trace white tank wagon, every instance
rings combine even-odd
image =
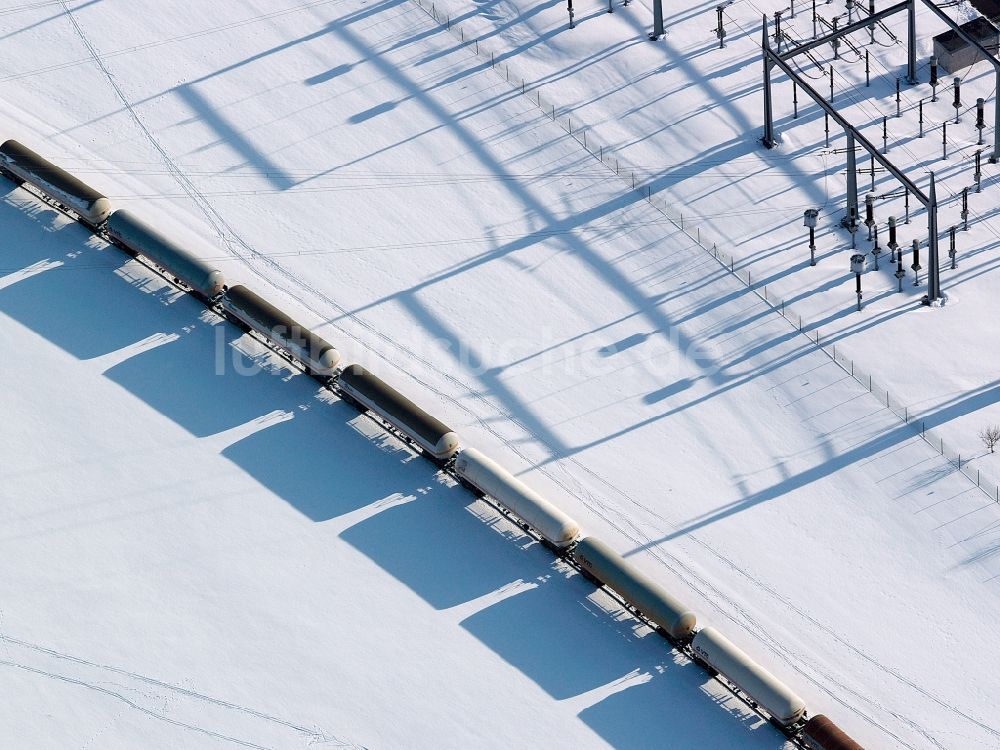
[[[571,553],[583,570],[619,595],[622,599],[652,621],[674,639],[683,639],[690,635],[696,624],[696,615],[651,578],[634,567],[609,546],[592,535],[581,540]]]
[[[806,708],[804,701],[787,686],[716,630],[707,626],[696,634],[691,645],[696,656],[728,679],[753,701],[768,712],[776,724],[785,726],[793,724],[802,718]]]
[[[393,388],[356,363],[344,369],[337,378],[338,387],[349,398],[364,408],[373,412],[411,439],[429,454],[440,461],[447,460],[457,452],[460,446],[459,437],[453,430],[423,410]]]
[[[491,459],[473,448],[464,448],[455,461],[454,467],[457,475],[485,494],[491,497],[534,529],[549,545],[558,550],[565,549],[576,540],[580,532],[577,522]]]
[[[288,353],[307,368],[311,374],[325,379],[334,375],[341,358],[340,353],[328,342],[244,286],[236,285],[226,290],[220,303],[227,313],[245,326],[257,332],[268,341]]]
[[[142,255],[187,285],[205,300],[210,300],[224,291],[225,279],[222,271],[207,263],[129,211],[117,209],[108,220],[106,230],[111,239],[131,253]]]
[[[8,140],[0,146],[0,169],[18,183],[28,183],[52,200],[77,214],[83,223],[94,230],[105,221],[112,212],[112,204],[108,198],[59,167],[51,163],[16,140]]]

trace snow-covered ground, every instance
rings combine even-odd
[[[549,119],[488,64],[410,2],[342,0],[277,7],[262,0],[191,10],[160,3],[68,3],[0,13],[11,72],[3,78],[0,126],[107,191],[120,204],[197,235],[230,275],[265,292],[457,428],[468,442],[495,455],[658,578],[860,740],[871,747],[1000,747],[992,696],[1000,686],[994,642],[1000,510],[862,387]],[[26,353],[4,359],[4,577],[5,718],[26,746],[67,746],[204,745],[212,732],[266,747],[296,746],[323,736],[370,747],[566,746],[781,747],[782,739],[567,571],[339,403],[318,398],[312,385],[272,370],[242,378],[236,365],[261,354],[186,298],[179,299],[17,190],[2,203],[5,257],[0,296],[4,350]],[[572,39],[630,50],[622,60],[658,59],[695,75],[684,49],[643,43],[633,18],[593,13]],[[483,7],[503,35],[556,21],[561,7],[547,4],[506,26],[514,5]],[[559,30],[511,47],[511,68],[572,53],[555,45]],[[689,151],[719,148],[714,132],[674,123]],[[677,99],[694,110],[712,96],[709,78]],[[572,95],[588,78],[553,76],[546,88]],[[660,93],[642,118],[679,116]],[[617,91],[595,60],[590,86]],[[686,158],[661,149],[656,164],[683,164]],[[766,230],[753,242],[762,256],[774,247]],[[60,691],[66,711],[47,708]]]
[[[846,137],[831,123],[830,149],[824,148],[824,116],[801,90],[795,119],[791,81],[778,70],[772,74],[778,147],[768,151],[758,143],[763,131],[761,28],[764,14],[773,35],[773,12],[783,11],[782,29],[798,42],[812,39],[811,5],[797,1],[793,20],[787,2],[738,0],[724,4],[725,49],[718,49],[716,2],[691,5],[664,3],[667,35],[654,44],[643,41],[652,24],[651,0],[637,0],[609,15],[606,2],[576,3],[577,28],[568,30],[565,4],[504,0],[470,5],[454,0],[440,0],[435,8],[469,39],[477,38],[511,74],[590,136],[588,142],[635,173],[641,190],[648,187],[702,233],[703,242],[737,258],[738,267],[815,331],[890,391],[892,401],[946,441],[950,454],[973,460],[995,486],[1000,480],[996,456],[987,454],[977,435],[984,426],[1000,422],[995,358],[980,324],[1000,315],[992,255],[1000,237],[995,195],[998,167],[987,162],[994,142],[995,69],[985,61],[957,73],[962,80],[960,124],[954,124],[952,74],[941,68],[936,103],[929,83],[932,39],[947,27],[921,3],[917,3],[919,86],[901,85],[901,118],[896,118],[895,81],[906,73],[906,13],[895,14],[876,31],[873,45],[866,31],[853,35],[835,59],[829,44],[795,59],[795,65],[819,94],[829,96],[829,66],[834,68],[834,105],[878,147],[883,145],[883,116],[887,116],[888,157],[926,193],[931,170],[937,178],[942,284],[949,301],[946,309],[930,311],[918,305],[927,287],[914,287],[909,248],[913,238],[922,240],[922,283],[927,273],[927,216],[913,199],[907,225],[899,183],[878,166],[874,187],[880,246],[886,252],[888,216],[899,218],[899,244],[906,249],[904,294],[900,294],[887,253],[864,277],[865,312],[855,312],[854,277],[849,271],[850,235],[838,225],[846,210]],[[819,208],[818,266],[810,267],[804,209]],[[840,28],[848,24],[845,3],[818,2],[819,34],[838,17]],[[869,157],[858,149],[860,199],[864,219],[864,194],[872,189]],[[977,146],[976,97],[986,98],[984,146]],[[982,148],[983,193],[974,193],[974,153]],[[948,228],[957,226],[957,270],[950,270]],[[948,11],[960,22],[979,15],[965,2]],[[970,231],[962,231],[961,192],[968,186]],[[857,238],[862,253],[873,249],[863,227]],[[865,86],[864,51],[870,54],[870,88]],[[924,101],[924,137],[919,137],[919,101]],[[947,123],[948,158],[943,158],[942,123]],[[878,0],[878,11],[891,4]]]
[[[461,488],[448,486],[431,468],[341,402],[322,397],[312,380],[292,374],[195,303],[18,191],[2,204],[4,274],[0,281],[3,449],[0,676],[4,746],[29,748],[386,747],[526,747],[534,744],[596,746],[600,735],[634,748],[659,735],[693,746],[776,748],[780,735],[746,716],[748,711],[614,607],[611,600],[566,570]],[[227,367],[216,369],[217,342],[221,341]]]

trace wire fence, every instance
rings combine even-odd
[[[981,456],[957,451],[947,444],[942,437],[932,429],[928,429],[924,420],[919,415],[911,414],[908,405],[894,398],[890,389],[875,379],[871,373],[858,366],[857,362],[837,349],[836,342],[826,342],[819,328],[811,325],[785,304],[784,300],[769,291],[767,285],[755,285],[751,270],[739,267],[736,258],[718,250],[714,245],[709,250],[723,267],[727,269],[761,300],[784,318],[811,341],[847,374],[864,387],[903,423],[912,427],[914,434],[936,450],[946,461],[976,484],[978,488],[996,502],[1000,504],[1000,486],[993,480],[983,475],[981,470],[970,463]]]
[[[541,87],[530,83],[518,76],[512,74],[504,52],[498,52],[481,43],[481,39],[466,34],[463,25],[452,22],[450,14],[437,11],[435,3],[424,0],[414,0],[424,11],[445,28],[466,48],[485,60],[488,56],[491,69],[503,76],[508,83],[532,101],[542,113],[572,137],[594,158],[610,169],[628,185],[630,190],[636,191],[672,224],[707,251],[711,252],[711,248],[702,239],[701,228],[693,221],[693,217],[671,208],[667,201],[655,197],[650,177],[621,159],[617,153],[601,144],[586,124],[579,117],[575,118],[562,107],[542,95]]]
[[[650,178],[624,161],[612,149],[604,147],[580,118],[575,119],[556,103],[542,96],[541,87],[530,84],[516,74],[512,77],[505,53],[487,48],[478,37],[467,35],[462,24],[453,24],[450,15],[437,11],[435,3],[424,0],[414,0],[424,11],[445,28],[464,46],[480,57],[489,59],[490,68],[532,101],[554,123],[558,125],[590,154],[624,180],[629,190],[636,192],[681,232],[714,257],[723,268],[742,282],[748,289],[808,338],[846,373],[863,386],[905,424],[912,426],[914,435],[918,436],[994,501],[1000,504],[1000,484],[982,475],[981,470],[969,463],[980,456],[960,453],[950,446],[917,415],[912,415],[907,405],[893,398],[891,390],[873,378],[871,373],[860,368],[855,361],[839,352],[834,342],[826,343],[819,328],[805,321],[765,285],[754,284],[751,269],[742,267],[736,258],[719,250],[716,243],[703,236],[695,217],[673,209],[666,200],[656,198]]]

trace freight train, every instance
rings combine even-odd
[[[472,447],[463,448],[457,433],[385,382],[356,363],[339,369],[341,355],[331,344],[243,285],[227,286],[223,272],[129,211],[115,209],[105,196],[16,141],[9,140],[0,145],[0,172],[19,185],[28,185],[40,198],[66,212],[99,236],[136,258],[141,258],[249,334],[254,334],[303,370],[420,451],[477,494],[492,503],[598,586],[603,587],[635,614],[753,706],[799,745],[814,750],[863,750],[823,714],[806,718],[806,703],[787,686],[713,627],[697,628],[697,616],[664,587],[631,564],[600,539],[584,534],[575,520],[493,460]]]

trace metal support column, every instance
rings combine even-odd
[[[814,101],[822,109],[829,118],[846,132],[851,132],[856,142],[867,152],[893,177],[907,190],[906,197],[912,194],[924,206],[928,205],[928,198],[920,188],[885,156],[878,151],[877,147],[852,125],[817,91],[782,57],[768,47],[763,47],[764,54],[772,61],[773,66],[779,69],[792,80],[796,81],[801,91]]]
[[[846,154],[847,160],[847,221],[849,222],[853,216],[857,221],[858,213],[858,199],[857,176],[855,145],[855,141],[854,134],[849,130],[846,131],[847,145],[847,150]]]
[[[649,36],[650,40],[655,41],[665,34],[664,28],[662,4],[662,0],[653,0],[654,27],[652,32]]]
[[[768,53],[770,49],[768,35],[767,15],[763,15],[763,38],[762,43],[764,52],[763,59],[764,116],[764,134],[762,140],[763,145],[769,149],[775,146],[773,118],[773,103],[771,85],[771,69],[773,64]]]
[[[938,242],[937,203],[934,172],[931,172],[928,196],[929,204],[927,208],[928,216],[928,265],[929,263],[927,302],[932,303],[941,297]]]
[[[916,0],[910,0],[907,11],[908,17],[907,68],[907,83],[912,85],[918,83],[917,74],[917,61],[916,63],[917,51],[916,18]]]
[[[1000,69],[998,69],[996,76],[995,103],[994,128],[994,149],[992,154],[989,159],[990,163],[997,163],[1000,158]]]

